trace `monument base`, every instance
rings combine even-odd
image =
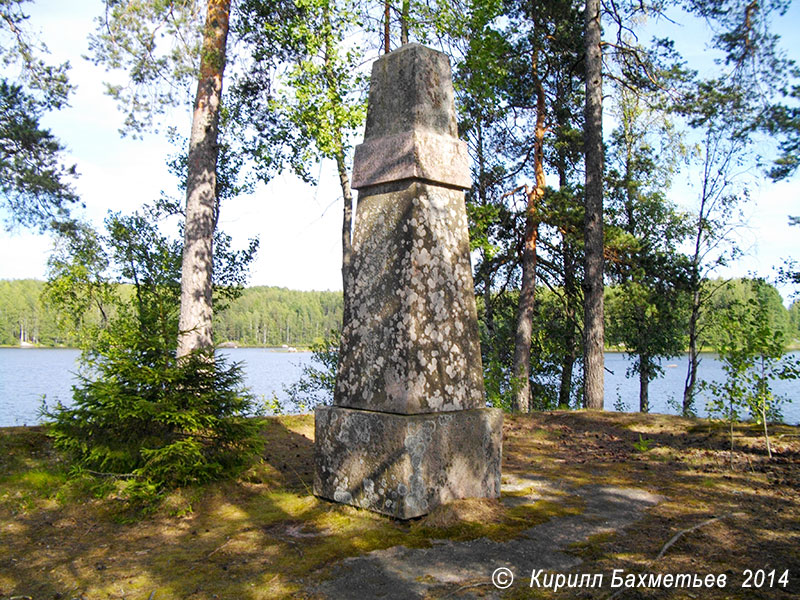
[[[437,506],[456,499],[474,497],[499,497],[500,491],[502,435],[502,410],[487,408],[438,413],[405,415],[329,406],[317,408],[315,412],[315,460],[314,495],[338,502],[364,508],[402,519],[409,519],[427,514]]]

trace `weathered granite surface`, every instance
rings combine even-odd
[[[458,134],[450,63],[446,54],[415,43],[410,43],[376,60],[372,67],[368,100],[368,109],[364,140],[415,130],[428,130],[455,138]]]
[[[497,497],[500,493],[500,469],[502,441],[502,411],[490,408],[420,415],[399,415],[335,407],[317,407],[315,439],[316,451],[314,493],[319,496],[404,519],[425,515],[437,505],[456,499],[468,497]]]
[[[469,166],[467,144],[456,138],[441,135],[424,130],[417,130],[369,140],[355,147],[354,166],[352,189],[362,189],[373,185],[412,178],[463,189],[470,188]]]
[[[451,71],[448,57],[444,54],[416,44],[407,44],[377,60],[372,69],[364,143],[356,147],[353,168],[352,187],[356,189],[402,179],[415,178],[464,189],[471,187],[466,143],[458,139]]]
[[[353,315],[343,330],[344,350],[341,356],[334,405],[408,414],[476,408],[484,406],[484,389],[463,192],[411,180],[369,188],[360,194],[353,246],[350,288]]]
[[[464,497],[495,497],[499,496],[502,411],[484,408],[484,390],[463,188],[470,187],[466,145],[458,139],[450,67],[447,55],[412,43],[380,58],[373,66],[365,139],[355,152],[352,187],[359,189],[348,289],[351,303],[348,322],[344,323],[333,407],[316,409],[315,494],[335,501],[362,507],[400,518],[419,517],[444,502]]]

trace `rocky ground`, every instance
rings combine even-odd
[[[0,598],[172,599],[351,598],[795,598],[800,590],[800,428],[775,426],[772,431],[774,457],[769,459],[758,427],[742,426],[735,430],[733,454],[725,427],[706,421],[663,416],[579,411],[545,413],[505,418],[503,495],[499,501],[470,500],[439,508],[426,517],[405,523],[316,499],[310,492],[314,418],[307,416],[266,419],[263,427],[268,444],[262,460],[236,480],[174,492],[152,515],[134,513],[115,493],[112,484],[70,474],[40,428],[0,429]],[[677,586],[667,574],[698,576]]]

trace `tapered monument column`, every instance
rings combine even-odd
[[[421,516],[442,503],[463,497],[499,497],[502,436],[502,411],[485,408],[482,372],[464,196],[470,182],[466,144],[458,139],[450,67],[447,55],[416,44],[408,44],[376,61],[372,68],[365,139],[355,150],[352,187],[359,191],[349,287],[352,306],[350,322],[344,324],[334,405],[316,410],[315,495],[401,518]]]

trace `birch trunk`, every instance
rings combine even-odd
[[[348,171],[346,165],[343,151],[338,151],[336,159],[337,166],[344,203],[342,229],[342,249],[343,255],[342,266],[343,296],[343,320],[342,331],[350,320],[352,308],[350,298],[349,276],[352,258],[352,228],[353,200]]]

